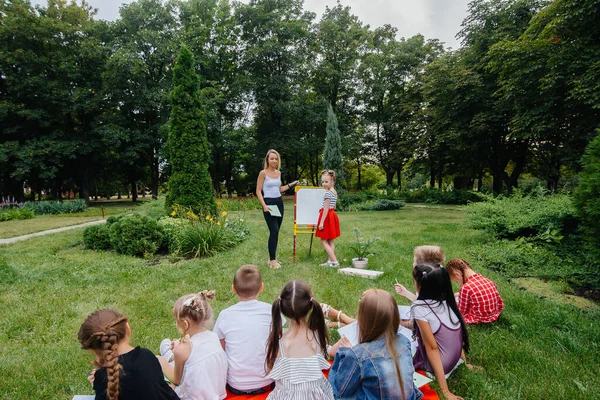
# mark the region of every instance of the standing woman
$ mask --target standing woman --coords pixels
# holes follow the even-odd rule
[[[284,208],[281,192],[286,191],[298,184],[298,180],[283,186],[281,184],[281,174],[280,170],[281,162],[279,153],[275,149],[270,149],[267,153],[264,160],[263,170],[258,175],[256,190],[256,195],[261,203],[264,217],[270,232],[268,241],[269,257],[269,266],[274,269],[282,267],[276,258],[276,253],[278,241],[278,233],[283,220]],[[276,206],[277,209],[270,210],[268,206]]]

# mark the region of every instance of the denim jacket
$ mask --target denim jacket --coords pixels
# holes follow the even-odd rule
[[[403,400],[397,378],[394,362],[387,349],[385,336],[374,341],[356,345],[351,348],[345,347],[340,348],[335,357],[333,365],[330,371],[329,378],[336,399],[395,400]],[[413,380],[414,367],[413,369],[410,340],[398,333],[396,347],[398,354],[398,358],[405,395],[405,400],[420,400],[423,395],[414,385]]]

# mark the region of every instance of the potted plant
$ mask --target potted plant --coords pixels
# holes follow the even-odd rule
[[[356,235],[357,240],[356,245],[350,247],[354,250],[356,257],[352,259],[352,264],[354,268],[363,269],[367,267],[368,263],[368,257],[372,255],[369,251],[370,246],[375,242],[379,240],[379,238],[370,238],[366,241],[364,241],[361,233],[359,227],[354,227],[354,231]]]

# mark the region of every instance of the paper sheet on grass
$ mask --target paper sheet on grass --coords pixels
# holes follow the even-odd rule
[[[76,395],[71,399],[74,400],[94,400],[95,398],[95,396],[93,395]]]
[[[268,205],[268,207],[270,211],[271,216],[277,217],[281,217],[282,216],[280,211],[277,205]]]

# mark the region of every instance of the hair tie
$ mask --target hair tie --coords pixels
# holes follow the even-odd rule
[[[423,271],[423,274],[422,274],[424,278],[427,274],[427,272],[425,271]]]
[[[189,308],[194,311],[198,312],[203,309],[202,308],[201,306],[193,307],[191,307],[191,302],[192,304],[193,296],[192,298],[188,298],[183,304],[184,306]]]
[[[313,300],[313,297],[310,297],[310,300],[308,301],[313,302],[314,298]]]
[[[277,297],[280,302],[282,300],[280,296]]]

